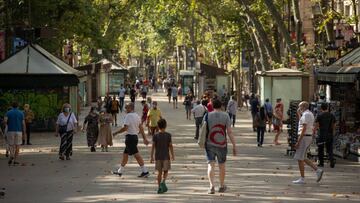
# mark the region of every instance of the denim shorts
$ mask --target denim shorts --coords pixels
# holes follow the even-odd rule
[[[217,159],[218,164],[222,164],[226,162],[227,151],[227,147],[222,148],[209,145],[206,145],[206,153],[207,161],[208,163],[215,162],[215,159]]]

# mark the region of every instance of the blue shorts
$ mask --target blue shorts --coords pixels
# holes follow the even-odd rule
[[[227,147],[222,148],[208,145],[206,145],[205,150],[206,148],[206,153],[207,161],[208,163],[215,162],[215,159],[217,159],[218,164],[222,164],[226,162],[227,151]]]

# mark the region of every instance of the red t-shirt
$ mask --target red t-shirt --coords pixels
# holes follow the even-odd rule
[[[147,104],[145,104],[143,108],[142,121],[145,122],[147,118],[147,113],[148,115],[149,108]]]
[[[209,102],[207,105],[208,112],[210,112],[214,111],[213,105],[212,102]]]

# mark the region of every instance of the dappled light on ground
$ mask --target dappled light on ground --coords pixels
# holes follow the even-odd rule
[[[169,190],[166,194],[157,195],[156,174],[154,170],[154,165],[149,163],[151,146],[144,146],[139,138],[139,149],[151,174],[149,178],[136,178],[141,172],[134,158],[130,158],[122,177],[111,174],[111,170],[117,169],[124,146],[124,135],[119,135],[114,138],[114,146],[109,148],[109,152],[99,152],[91,153],[86,145],[86,137],[81,133],[74,138],[74,154],[71,161],[61,161],[57,159],[57,153],[59,140],[51,134],[47,136],[44,134],[34,137],[33,146],[26,146],[22,149],[21,160],[25,165],[8,167],[3,154],[0,155],[0,183],[2,187],[6,187],[6,202],[285,202],[360,202],[360,169],[359,164],[338,159],[338,163],[333,170],[326,165],[323,181],[316,183],[314,173],[306,167],[306,185],[292,185],[291,181],[299,176],[296,163],[292,158],[286,155],[286,144],[279,146],[272,145],[274,133],[266,133],[263,148],[257,148],[256,143],[256,136],[251,128],[250,113],[243,111],[238,113],[236,126],[233,130],[237,142],[238,156],[232,156],[230,147],[227,165],[226,183],[229,190],[223,194],[218,193],[211,195],[206,194],[209,185],[206,174],[207,168],[205,153],[197,144],[193,138],[195,133],[194,120],[186,120],[183,108],[172,110],[172,104],[167,104],[167,98],[162,96],[157,99],[164,116],[168,121],[168,130],[173,136],[173,142],[175,149],[175,158],[167,182]],[[286,143],[286,133],[282,133],[281,142]],[[137,112],[141,111],[137,104]],[[218,179],[215,184],[218,188]]]

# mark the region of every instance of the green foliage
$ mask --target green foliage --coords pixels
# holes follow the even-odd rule
[[[48,27],[56,29],[56,36],[49,39],[41,39],[37,42],[55,54],[60,55],[66,40],[73,42],[74,50],[82,52],[82,64],[91,62],[97,59],[96,49],[102,48],[105,57],[110,57],[112,49],[116,49],[123,62],[131,58],[151,57],[166,58],[172,55],[176,46],[183,45],[190,47],[196,47],[198,54],[204,55],[203,62],[236,68],[241,61],[238,61],[239,49],[252,49],[251,40],[246,30],[243,11],[243,7],[235,0],[112,0],[12,0],[7,11],[11,14],[11,27],[19,26]],[[249,1],[251,11],[255,13],[270,38],[274,23],[262,0]],[[275,4],[280,11],[283,7],[283,0],[275,0]],[[0,16],[3,23],[5,16]]]

